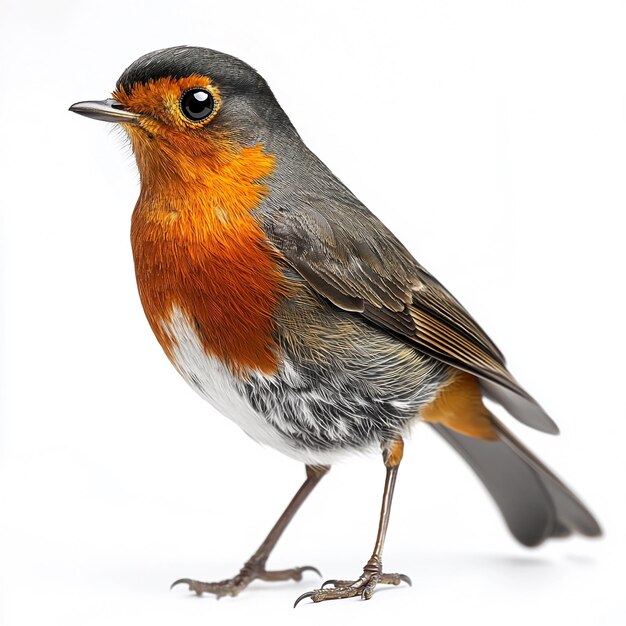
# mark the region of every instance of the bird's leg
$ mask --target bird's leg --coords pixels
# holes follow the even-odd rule
[[[203,593],[211,593],[219,597],[228,595],[235,596],[248,586],[250,582],[256,579],[268,581],[301,580],[304,571],[313,571],[321,576],[320,572],[312,566],[295,567],[290,569],[269,571],[265,569],[266,562],[271,552],[289,523],[304,501],[321,479],[329,470],[329,466],[314,466],[306,465],[307,478],[256,552],[244,565],[238,574],[232,578],[213,583],[202,582],[185,578],[176,581],[171,585],[187,584],[190,590],[199,595]]]
[[[383,458],[387,469],[377,537],[372,556],[366,564],[360,577],[355,580],[329,580],[324,583],[321,588],[301,595],[295,602],[294,607],[303,599],[310,598],[315,602],[320,602],[325,600],[347,598],[358,596],[366,600],[371,598],[377,583],[399,585],[402,581],[411,584],[409,577],[403,574],[392,573],[388,574],[382,572],[382,555],[390,514],[392,498],[398,469],[403,453],[403,440],[399,438],[383,444]],[[327,584],[333,587],[325,588]]]

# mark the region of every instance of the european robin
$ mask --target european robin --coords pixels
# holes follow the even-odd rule
[[[253,580],[300,580],[309,566],[277,571],[266,570],[268,556],[293,516],[335,460],[347,453],[379,447],[387,470],[378,531],[372,556],[356,579],[332,580],[300,597],[317,601],[358,596],[369,600],[378,584],[410,583],[406,575],[382,572],[382,554],[396,477],[403,453],[403,437],[416,421],[427,422],[466,460],[492,495],[513,535],[524,545],[535,546],[547,539],[578,533],[591,537],[601,535],[600,527],[583,503],[484,406],[483,397],[490,398],[525,425],[556,435],[557,425],[506,369],[504,356],[464,308],[305,145],[262,77],[252,67],[229,55],[203,48],[176,47],[145,54],[123,72],[110,99],[75,103],[70,110],[88,117],[122,125],[130,140],[140,173],[141,189],[132,217],[131,238],[139,293],[148,321],[168,358],[190,386],[255,439],[305,463],[307,478],[255,554],[232,579],[211,583],[180,579],[198,594],[237,595]]]

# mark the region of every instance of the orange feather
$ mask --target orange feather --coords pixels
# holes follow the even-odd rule
[[[466,435],[485,440],[498,440],[498,434],[489,412],[482,402],[482,394],[477,380],[473,375],[459,370],[455,370],[452,380],[440,390],[432,401],[421,409],[421,418],[428,422],[440,423],[449,428]]]

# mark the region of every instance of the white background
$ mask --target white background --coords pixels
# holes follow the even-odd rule
[[[624,228],[626,149],[626,8],[622,2],[262,2],[212,1],[93,2],[3,0],[0,11],[2,357],[0,443],[0,622],[4,625],[168,624],[297,623],[399,620],[419,624],[624,624],[625,495],[624,320]],[[307,143],[465,304],[506,353],[512,370],[561,425],[563,435],[555,439],[514,424],[517,432],[573,485],[596,512],[608,533],[603,541],[567,540],[530,551],[515,545],[481,486],[460,460],[425,427],[416,428],[401,469],[385,556],[386,567],[412,575],[414,588],[381,589],[369,603],[354,600],[290,608],[294,598],[320,582],[310,574],[303,583],[256,584],[237,599],[196,598],[168,585],[181,575],[213,580],[231,576],[253,551],[304,477],[301,466],[251,441],[189,390],[166,360],[145,322],[135,288],[127,230],[138,187],[132,156],[107,126],[66,112],[73,101],[106,98],[123,68],[146,51],[182,43],[212,47],[239,56],[261,71]],[[379,458],[350,459],[332,470],[289,529],[270,562],[280,568],[312,562],[328,577],[354,577],[371,552],[384,473]]]

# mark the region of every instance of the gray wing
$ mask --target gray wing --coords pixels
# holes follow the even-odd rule
[[[268,238],[296,271],[320,294],[342,309],[360,314],[373,323],[393,334],[416,345],[422,351],[446,363],[479,376],[485,394],[501,404],[513,415],[526,424],[544,432],[557,433],[558,427],[539,405],[517,382],[507,370],[503,355],[465,309],[432,275],[422,268],[395,236],[365,207],[356,201],[334,199],[327,201],[301,195],[297,206],[273,207],[263,213],[263,227]]]

